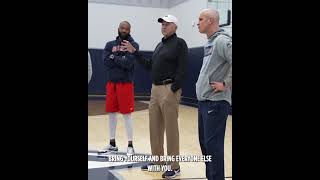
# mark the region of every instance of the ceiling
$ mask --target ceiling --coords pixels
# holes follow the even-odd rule
[[[163,8],[167,8],[167,9],[182,3],[189,0],[88,0],[89,3],[96,3],[111,4],[122,5],[135,6],[144,7]]]

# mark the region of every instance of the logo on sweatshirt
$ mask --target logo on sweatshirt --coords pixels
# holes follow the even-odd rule
[[[128,51],[126,49],[118,45],[119,46],[113,46],[112,50],[113,54],[114,52],[123,51],[121,52]]]
[[[232,47],[232,42],[229,41],[227,44],[227,47],[230,48]]]
[[[212,54],[213,48],[212,47],[214,46],[211,45],[204,48],[204,57],[209,56]]]
[[[119,45],[117,46],[113,46],[112,51],[113,52],[123,51],[123,47],[122,49]]]

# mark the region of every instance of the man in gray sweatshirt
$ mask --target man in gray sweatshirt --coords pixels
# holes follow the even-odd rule
[[[90,54],[88,50],[88,85],[90,81],[92,76],[92,64]]]
[[[198,127],[200,146],[203,155],[212,155],[212,161],[206,163],[206,176],[208,180],[224,180],[224,142],[226,123],[231,103],[232,70],[232,39],[224,30],[219,28],[219,14],[216,10],[206,9],[200,13],[198,25],[199,32],[207,35],[208,41],[204,46],[204,55],[202,67],[196,84],[196,94],[199,102],[198,111]]]

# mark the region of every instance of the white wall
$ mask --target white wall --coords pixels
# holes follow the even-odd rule
[[[189,48],[203,46],[203,45],[206,41],[206,36],[202,34],[200,34],[196,25],[198,21],[199,14],[203,9],[207,8],[207,0],[190,0],[183,3],[173,7],[169,9],[169,13],[177,17],[179,21],[177,33],[178,36],[183,38],[186,42]],[[193,26],[194,23],[194,28]]]
[[[200,34],[198,31],[197,25],[199,14],[204,8],[213,8],[218,10],[220,13],[221,24],[226,22],[226,17],[227,9],[232,9],[232,0],[211,0],[209,3],[208,0],[188,0],[188,1],[168,9],[154,8],[145,7],[127,6],[104,4],[88,3],[88,48],[94,48],[103,49],[106,42],[114,39],[117,35],[117,29],[120,22],[126,20],[130,22],[132,26],[131,29],[131,34],[135,40],[139,43],[141,50],[153,51],[156,46],[162,37],[161,30],[161,25],[157,22],[157,18],[169,14],[175,15],[179,20],[177,35],[185,40],[189,48],[203,46],[207,39],[205,34]],[[224,28],[232,34],[232,26]]]
[[[141,50],[148,50],[153,51],[159,41],[162,37],[161,30],[161,24],[157,22],[158,18],[167,14],[168,14],[168,9],[127,6],[104,4],[88,3],[88,48],[92,48],[103,49],[107,41],[114,40],[117,35],[118,31],[118,26],[121,21],[126,20],[130,22],[131,26],[131,34],[134,39],[139,43]]]
[[[226,23],[227,17],[227,9],[231,8],[232,0],[211,0],[214,2],[208,2],[208,0],[188,0],[188,1],[173,7],[169,9],[169,13],[176,16],[179,20],[179,25],[178,29],[177,34],[184,39],[187,43],[189,48],[203,46],[207,39],[205,34],[200,34],[198,30],[197,24],[199,15],[202,10],[208,8],[212,8],[218,10],[220,14],[220,24]],[[231,29],[229,26],[225,28],[229,33],[232,33]]]
[[[208,3],[208,7],[210,8],[217,9],[219,11],[220,15],[220,19],[221,23],[225,23],[227,20],[227,10],[230,9],[232,11],[232,0],[212,0]],[[231,25],[229,26],[224,27],[224,29],[232,35],[232,12],[231,14]]]

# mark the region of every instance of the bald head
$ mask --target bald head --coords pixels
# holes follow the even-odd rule
[[[120,21],[119,27],[122,26],[127,26],[130,30],[131,26],[130,23],[127,21],[122,21],[121,23]]]
[[[202,15],[207,18],[210,19],[211,19],[217,24],[219,24],[219,18],[220,20],[219,13],[219,12],[213,9],[206,9],[202,10],[200,15]]]
[[[218,11],[211,9],[205,9],[203,10],[202,10],[199,17],[199,21],[197,25],[198,25],[199,32],[202,33],[207,34],[208,37],[218,30],[219,28],[219,15]]]
[[[122,21],[122,23],[121,21],[119,25],[118,32],[119,36],[123,39],[127,39],[130,33],[131,26],[129,22],[127,21]]]

